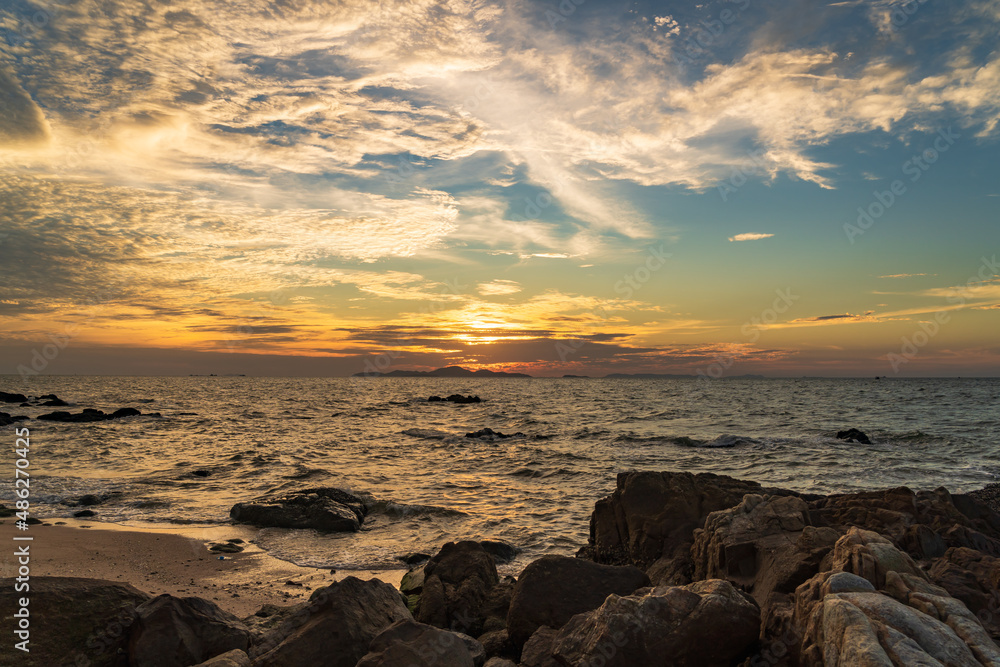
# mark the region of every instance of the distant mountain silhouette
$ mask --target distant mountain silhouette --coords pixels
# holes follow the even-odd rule
[[[450,366],[429,371],[418,371],[396,370],[385,373],[362,372],[353,374],[353,377],[443,377],[451,378],[468,377],[480,378],[489,377],[506,377],[531,378],[532,376],[521,373],[513,373],[493,371],[482,369],[472,371],[456,366]]]

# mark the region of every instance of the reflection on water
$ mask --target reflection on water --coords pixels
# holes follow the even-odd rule
[[[380,502],[359,535],[318,535],[308,531],[264,530],[256,540],[276,554],[303,564],[342,567],[385,567],[401,552],[432,551],[449,539],[492,537],[510,542],[524,550],[517,565],[545,553],[571,553],[586,540],[592,503],[613,490],[616,472],[632,469],[706,471],[752,479],[765,484],[821,493],[895,486],[970,490],[1000,479],[1000,380],[740,379],[707,382],[693,380],[401,379],[189,377],[185,378],[36,377],[28,384],[10,376],[0,379],[0,389],[37,395],[54,393],[76,405],[65,409],[134,407],[164,415],[85,424],[31,421],[33,493],[39,516],[67,516],[73,511],[58,503],[90,492],[112,496],[94,509],[107,521],[224,522],[233,504],[276,488],[333,485],[372,493]],[[864,429],[876,443],[869,446],[838,442],[835,431],[851,427]],[[485,400],[478,404],[427,403],[428,395],[477,394]],[[464,438],[464,434],[485,427],[526,436],[492,441]],[[6,407],[7,412],[34,416],[53,409]],[[4,499],[13,499],[9,479],[0,483]]]

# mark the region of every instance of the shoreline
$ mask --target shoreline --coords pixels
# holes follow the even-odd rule
[[[33,524],[27,533],[16,530],[13,519],[0,520],[0,539],[10,543],[13,536],[31,536],[31,576],[85,577],[126,583],[153,596],[165,593],[178,597],[198,597],[210,600],[239,618],[251,616],[265,604],[287,606],[307,600],[314,590],[350,576],[364,580],[377,578],[398,588],[406,569],[336,570],[300,566],[274,557],[250,541],[258,529],[247,525],[185,526],[176,528],[157,526],[132,526],[75,519],[59,519],[66,525]],[[244,540],[244,552],[219,554],[208,550],[208,542],[221,542],[236,538]],[[12,559],[5,558],[2,564],[4,571],[13,567]]]

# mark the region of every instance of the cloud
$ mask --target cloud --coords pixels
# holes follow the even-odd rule
[[[514,294],[522,291],[521,285],[514,281],[498,279],[486,283],[482,283],[477,286],[477,291],[481,294],[485,296]]]
[[[930,276],[935,276],[938,274],[918,273],[902,273],[898,274],[882,275],[878,278],[887,279],[899,279],[915,277]]]
[[[731,242],[754,241],[774,237],[774,234],[762,233],[743,233],[727,238]]]

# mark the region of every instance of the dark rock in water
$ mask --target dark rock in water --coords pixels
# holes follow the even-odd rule
[[[63,400],[56,397],[54,397],[39,404],[44,407],[64,407],[70,405],[69,403]]]
[[[838,432],[836,437],[845,441],[863,444],[872,444],[872,443],[868,436],[863,432],[854,428],[852,428],[847,430]]]
[[[140,411],[133,408],[122,408],[117,410],[113,413],[107,414],[100,410],[89,408],[85,408],[81,413],[75,414],[63,411],[58,411],[51,413],[40,415],[36,419],[47,421],[52,421],[82,423],[101,421],[115,419],[124,417],[140,415]]]
[[[470,438],[491,439],[491,440],[508,438],[517,436],[518,437],[525,437],[524,433],[519,432],[512,434],[505,434],[501,432],[495,431],[487,427],[475,432],[466,433],[465,437]]]
[[[372,640],[393,623],[412,619],[398,592],[392,585],[376,580],[362,581],[354,577],[347,578],[317,591],[307,606],[299,608],[270,632],[263,636],[250,652],[255,667],[355,667],[367,652]]]
[[[236,617],[224,611],[211,602],[195,597],[179,598],[165,594],[144,603],[137,608],[138,619],[129,638],[129,659],[131,664],[153,667],[167,667],[196,664],[228,651],[236,649],[246,652],[249,648],[251,637],[249,629]]]
[[[429,402],[443,402],[445,399],[439,396],[433,395],[435,396],[431,396],[427,399],[428,401]]]
[[[546,626],[555,629],[562,627],[572,616],[598,608],[610,594],[627,595],[650,584],[648,576],[637,568],[602,565],[581,559],[561,556],[545,556],[527,565],[515,585],[507,619],[507,626],[511,641],[520,648],[539,627]]]
[[[26,403],[28,399],[25,395],[17,393],[9,393],[0,391],[0,402],[13,403]]]
[[[493,557],[496,562],[506,563],[512,561],[516,556],[518,551],[515,547],[502,541],[492,540],[483,540],[478,543]]]
[[[416,552],[411,552],[401,556],[397,557],[397,559],[408,565],[414,565],[428,560],[432,557],[427,554]]]
[[[552,643],[552,655],[560,665],[590,665],[598,663],[610,667],[633,667],[639,665],[729,665],[744,657],[747,650],[756,642],[760,624],[760,612],[753,600],[742,594],[726,581],[707,580],[680,587],[663,587],[641,590],[627,597],[610,596],[598,609],[574,617],[554,636]],[[612,652],[607,649],[612,646],[618,649]]]
[[[424,580],[415,618],[420,622],[473,635],[481,634],[486,617],[486,606],[493,588],[500,582],[494,560],[479,543],[470,541],[447,543],[423,568]]]
[[[202,477],[202,478],[210,476],[213,473],[209,470],[199,469],[200,470],[195,470],[190,473],[193,476],[198,477]]]
[[[480,397],[471,395],[465,396],[458,394],[454,394],[447,397],[446,400],[453,403],[461,404],[480,403],[481,401]]]
[[[4,627],[10,635],[0,654],[0,664],[30,667],[53,667],[59,665],[89,665],[93,667],[118,667],[123,664],[122,659],[129,631],[136,617],[136,608],[151,597],[127,584],[88,578],[36,576],[32,573],[29,592],[16,592],[10,578],[0,589],[0,609],[4,610]],[[9,621],[18,607],[18,598],[26,596],[30,598],[30,653],[14,652],[12,625]]]
[[[91,506],[100,504],[103,501],[102,498],[94,494],[87,494],[77,499],[77,504],[84,506]]]
[[[296,491],[280,495],[266,496],[247,502],[235,504],[230,511],[231,518],[238,523],[248,523],[265,527],[308,528],[329,532],[358,531],[367,513],[367,507],[361,498],[337,488],[325,487]]]
[[[7,425],[18,422],[23,421],[30,419],[30,417],[21,415],[11,415],[5,412],[0,412],[0,426]]]
[[[91,517],[96,516],[95,512],[91,510],[82,510],[74,513],[73,516],[76,518],[87,518]]]
[[[460,634],[410,620],[404,620],[397,622],[381,632],[371,643],[368,654],[358,663],[356,667],[475,667],[476,663],[470,646],[477,643],[469,637]],[[483,654],[482,645],[474,652]],[[479,665],[483,664],[484,656],[480,655]]]
[[[36,397],[35,401],[54,400],[59,400],[58,396],[54,394],[49,394]]]

